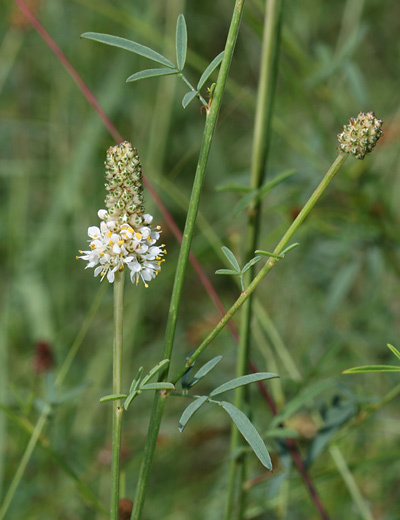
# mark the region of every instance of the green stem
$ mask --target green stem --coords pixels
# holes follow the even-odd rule
[[[250,187],[253,191],[259,189],[265,181],[268,154],[271,138],[271,125],[277,73],[282,6],[283,0],[269,0],[266,5],[264,21],[264,33],[262,46],[260,76],[258,91],[254,132]],[[231,455],[228,497],[225,514],[225,520],[231,520],[234,508],[235,495],[234,488],[239,485],[238,504],[238,520],[243,519],[245,495],[243,491],[243,482],[246,475],[244,455],[237,459],[234,455],[243,443],[243,439],[236,427],[232,424],[230,451]],[[243,307],[241,318],[240,335],[237,358],[236,377],[244,376],[248,371],[250,344],[250,329],[252,314],[252,298],[248,298]],[[260,226],[261,200],[256,198],[249,208],[247,229],[246,233],[247,239],[245,258],[244,264],[252,258],[257,247]],[[235,391],[235,406],[243,410],[243,403],[247,394],[247,388],[241,387]],[[244,283],[247,287],[256,274],[254,266],[244,274]]]
[[[123,304],[124,282],[125,275],[124,271],[116,272],[114,283],[114,331],[113,354],[113,394],[121,394],[122,357],[123,335]],[[121,435],[121,430],[123,411],[121,404],[121,400],[113,400],[112,442],[111,488],[110,520],[118,520],[119,508],[119,491],[120,469]]]
[[[186,371],[203,352],[215,338],[237,311],[254,291],[258,285],[280,259],[271,257],[260,271],[246,290],[242,292],[240,296],[220,321],[186,362],[181,369],[171,381],[174,384],[183,376]],[[313,207],[319,199],[347,157],[345,154],[339,154],[336,159],[297,217],[292,223],[272,253],[277,256],[282,253],[292,237],[301,225]]]
[[[0,520],[4,519],[16,490],[20,482],[25,471],[26,467],[33,452],[44,427],[51,409],[49,405],[46,404],[36,424],[29,441],[19,465],[9,488],[2,504],[0,511]]]
[[[204,181],[209,154],[225,87],[239,29],[244,6],[244,0],[236,0],[230,27],[227,38],[224,55],[221,65],[212,102],[207,115],[194,183],[188,210],[175,277],[164,341],[163,358],[167,360],[171,358],[179,305],[186,270],[190,251],[190,247],[197,215],[202,188]],[[164,396],[157,392],[154,399],[148,434],[137,486],[131,520],[140,520],[142,513],[159,429],[165,402]],[[168,369],[162,376],[163,381],[168,377]]]
[[[9,488],[0,510],[0,520],[3,520],[22,478],[24,472],[42,431],[49,416],[50,408],[47,404],[39,417],[32,432],[31,436],[26,449],[18,467],[17,471]],[[83,341],[85,335],[97,311],[103,295],[105,287],[99,290],[88,314],[60,370],[56,379],[56,385],[60,387],[71,366],[73,360],[77,352]]]

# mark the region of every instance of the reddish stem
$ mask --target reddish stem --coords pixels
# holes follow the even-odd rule
[[[78,73],[55,42],[23,0],[14,0],[25,15],[74,80],[82,93],[97,113],[116,142],[122,142],[124,139],[102,108],[93,94],[84,82]],[[288,438],[285,441],[293,461],[305,483],[314,504],[322,520],[331,520],[325,511],[313,482],[304,464],[294,439]],[[182,234],[171,215],[147,177],[143,174],[143,180],[145,185],[163,216],[169,228],[180,244],[182,240]],[[225,315],[225,308],[209,279],[194,254],[190,252],[190,260],[198,276],[222,317]],[[274,400],[262,382],[258,382],[258,387],[274,416],[278,413]],[[234,323],[231,319],[227,324],[236,342],[239,335]],[[257,367],[250,360],[249,367],[253,373],[258,372]]]

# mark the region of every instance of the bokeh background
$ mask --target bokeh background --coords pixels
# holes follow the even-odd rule
[[[336,0],[332,2],[286,0],[285,5],[268,180],[290,169],[295,173],[265,197],[260,247],[271,251],[336,156],[336,135],[352,115],[372,109],[384,122],[384,136],[372,155],[360,162],[351,157],[295,238],[300,243],[259,287],[253,325],[252,358],[260,370],[276,371],[281,379],[267,384],[280,410],[294,406],[284,425],[297,440],[325,507],[334,518],[398,519],[400,458],[399,376],[395,374],[341,375],[342,370],[357,365],[398,363],[385,344],[400,347],[399,245],[400,203],[399,138],[400,134],[399,63],[400,3],[396,0]],[[6,518],[10,520],[102,519],[108,502],[111,415],[109,405],[98,403],[101,396],[111,392],[112,324],[112,287],[93,276],[75,256],[86,244],[88,226],[97,224],[97,210],[104,206],[103,167],[106,149],[116,143],[65,69],[12,0],[0,5],[0,167],[1,270],[0,385],[0,490],[4,499],[43,406],[50,399],[65,400],[53,409],[21,480]],[[123,137],[137,146],[145,173],[182,230],[206,115],[195,102],[183,111],[181,101],[188,88],[174,76],[129,84],[126,77],[153,65],[144,58],[79,38],[86,31],[104,32],[135,40],[174,59],[175,26],[178,13],[185,13],[189,42],[186,74],[195,85],[206,66],[223,48],[233,7],[233,1],[31,0],[29,5],[98,100]],[[239,294],[234,280],[214,275],[225,263],[220,246],[227,245],[240,259],[245,241],[246,211],[240,211],[241,194],[229,189],[229,184],[248,184],[264,6],[263,0],[248,0],[210,158],[197,227],[192,248],[227,308]],[[187,403],[171,398],[161,430],[145,519],[221,519],[225,498],[230,424],[218,410],[203,408],[181,436],[177,429],[178,417]],[[139,366],[149,369],[160,360],[164,330],[179,246],[148,192],[147,207],[161,225],[169,253],[161,274],[149,288],[126,286],[124,381],[127,387]],[[266,440],[274,460],[273,476],[253,461],[249,475],[248,519],[291,519],[318,518],[314,506],[271,425],[271,413],[255,386],[251,391],[253,421]],[[220,318],[192,267],[188,269],[176,338],[173,366],[178,367]],[[151,395],[137,401],[124,422],[123,495],[132,498],[148,423]],[[235,342],[226,330],[214,342],[202,361],[220,354],[225,358],[203,384],[203,393],[235,375]],[[62,386],[55,391],[51,376],[59,377],[62,369]],[[393,390],[387,405],[381,402]]]

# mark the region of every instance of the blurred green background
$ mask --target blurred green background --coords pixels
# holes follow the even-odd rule
[[[344,368],[371,363],[397,364],[385,343],[400,347],[399,246],[400,171],[399,162],[400,110],[399,100],[400,4],[395,0],[285,1],[268,179],[290,168],[296,173],[265,198],[260,248],[271,251],[336,156],[336,135],[350,117],[372,109],[384,122],[384,136],[372,155],[360,162],[350,157],[295,239],[299,244],[257,290],[258,304],[253,326],[252,356],[259,370],[276,371],[282,379],[267,384],[281,409],[306,390],[312,392],[285,425],[302,438],[299,444],[305,458],[329,419],[335,426],[330,442],[313,460],[309,469],[331,518],[398,519],[400,456],[400,416],[397,396],[364,421],[362,411],[381,400],[400,382],[397,374],[342,376]],[[2,278],[0,344],[0,490],[4,499],[48,392],[49,376],[44,373],[53,360],[56,374],[73,348],[77,351],[63,380],[62,393],[91,382],[81,393],[55,409],[30,460],[6,517],[10,520],[105,519],[88,490],[108,508],[108,494],[111,406],[98,403],[101,396],[111,392],[112,288],[74,259],[78,249],[86,247],[88,225],[98,225],[97,210],[104,206],[103,167],[106,149],[114,143],[103,123],[46,44],[26,20],[14,1],[0,6],[0,199]],[[138,41],[174,59],[175,23],[180,12],[185,13],[189,43],[187,74],[194,85],[207,65],[223,48],[233,8],[233,1],[32,0],[28,3],[88,86],[124,138],[136,145],[146,174],[179,226],[183,227],[205,119],[195,101],[184,111],[180,103],[187,89],[175,76],[127,84],[126,77],[153,64],[138,56],[80,38],[84,31],[106,32]],[[239,294],[233,280],[213,274],[224,265],[219,246],[228,245],[239,259],[244,250],[246,211],[236,211],[241,195],[220,189],[231,182],[248,184],[264,5],[263,0],[248,0],[210,158],[197,227],[192,248],[228,308]],[[186,403],[171,399],[163,422],[145,515],[146,519],[219,519],[224,506],[230,424],[218,410],[202,408],[181,436],[177,429],[178,418]],[[127,387],[140,364],[149,369],[160,360],[164,330],[179,246],[147,192],[147,209],[162,226],[168,255],[161,274],[149,288],[126,286],[124,381]],[[287,467],[287,457],[269,429],[271,414],[255,387],[251,390],[254,423],[266,439],[276,466],[272,476],[254,461],[249,476],[248,519],[301,519],[318,517],[297,472]],[[192,267],[188,270],[176,339],[173,367],[178,367],[218,320],[218,314]],[[144,395],[131,409],[124,422],[123,494],[132,498],[147,428],[151,395]],[[224,360],[203,385],[204,392],[234,375],[235,343],[226,330],[214,342],[202,361],[222,353]],[[347,463],[357,489],[367,502],[363,517],[338,466],[337,447]],[[81,345],[76,337],[86,327]]]

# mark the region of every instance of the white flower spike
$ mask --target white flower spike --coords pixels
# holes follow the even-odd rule
[[[105,162],[107,182],[105,186],[108,192],[105,202],[107,209],[100,209],[97,214],[101,221],[100,227],[92,226],[88,227],[89,244],[89,250],[85,251],[79,250],[80,256],[75,257],[87,261],[86,268],[94,268],[94,276],[101,275],[101,281],[105,276],[110,283],[114,282],[115,272],[123,270],[126,266],[130,271],[130,278],[132,282],[137,284],[141,279],[147,288],[148,282],[156,277],[161,268],[162,258],[166,253],[164,244],[156,245],[161,233],[161,228],[151,226],[153,218],[150,214],[144,213],[143,196],[142,171],[137,151],[129,142],[125,141],[119,145],[109,148]]]

